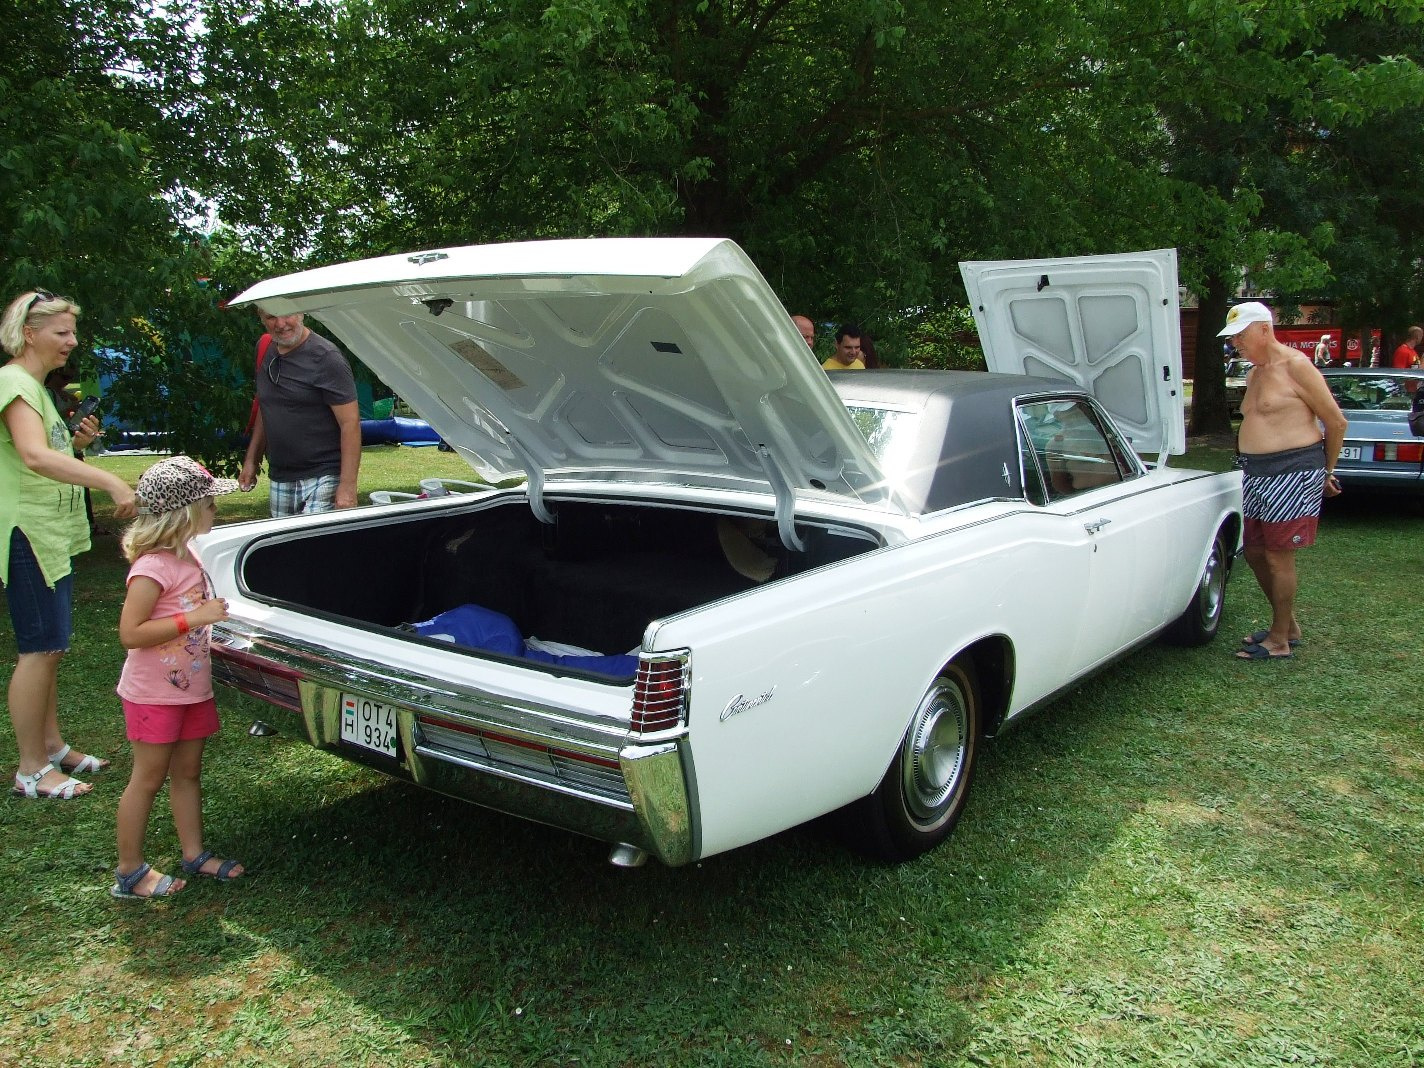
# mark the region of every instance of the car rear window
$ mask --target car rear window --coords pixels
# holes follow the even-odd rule
[[[1414,393],[1421,380],[1389,376],[1353,375],[1329,375],[1326,379],[1331,391],[1342,410],[1383,410],[1406,411],[1410,409]]]

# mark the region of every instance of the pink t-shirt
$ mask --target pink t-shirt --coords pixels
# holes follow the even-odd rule
[[[130,701],[148,704],[184,704],[200,702],[213,697],[209,641],[210,626],[195,627],[167,642],[145,649],[129,649],[117,688],[118,695]],[[150,618],[157,619],[192,610],[209,597],[209,585],[201,566],[192,557],[180,558],[169,550],[144,554],[130,566],[127,583],[142,575],[160,585],[161,593]]]

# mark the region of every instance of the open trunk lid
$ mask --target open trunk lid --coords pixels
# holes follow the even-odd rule
[[[794,544],[795,499],[809,495],[848,498],[901,510],[860,433],[770,287],[739,247],[727,240],[618,238],[509,243],[390,256],[306,271],[262,282],[236,297],[234,305],[257,303],[273,314],[311,313],[331,330],[489,481],[526,476],[531,505],[542,514],[542,485],[550,477],[757,489],[775,492],[783,540]]]
[[[1010,261],[974,261],[959,264],[989,369],[1068,380],[1091,392],[1107,408],[1139,451],[1181,454],[1186,449],[1176,249],[1165,249],[1124,254]]]

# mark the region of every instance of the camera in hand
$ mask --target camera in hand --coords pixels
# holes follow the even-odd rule
[[[70,433],[75,433],[84,419],[95,412],[99,406],[101,400],[96,396],[89,396],[82,400],[68,421],[67,426]]]

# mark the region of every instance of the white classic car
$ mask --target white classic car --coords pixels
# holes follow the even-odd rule
[[[1184,451],[1175,252],[962,267],[993,373],[906,371],[824,373],[761,274],[734,243],[707,239],[597,239],[458,248],[337,265],[262,282],[234,301],[316,316],[493,484],[484,492],[221,528],[201,540],[200,555],[233,618],[214,630],[214,672],[221,682],[272,703],[272,719],[324,750],[430,789],[608,841],[614,863],[687,864],[840,810],[860,846],[887,859],[913,858],[946,838],[964,807],[980,741],[1096,670],[1163,634],[1196,644],[1214,637],[1241,528],[1239,475],[1168,469],[1166,454]]]

